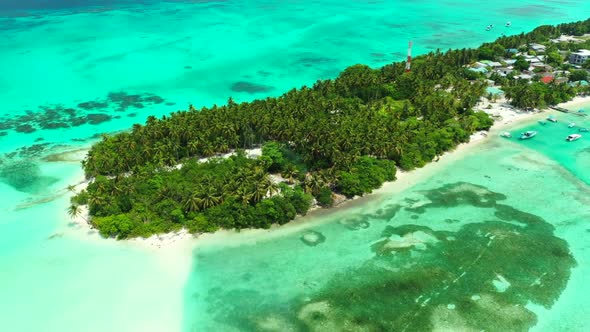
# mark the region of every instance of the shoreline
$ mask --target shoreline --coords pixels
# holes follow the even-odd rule
[[[205,243],[239,234],[241,238],[236,245],[251,241],[256,241],[259,236],[280,236],[301,230],[308,227],[320,215],[331,213],[336,214],[360,204],[365,204],[383,195],[398,193],[435,174],[438,169],[464,157],[481,144],[488,141],[490,135],[498,135],[505,130],[513,130],[529,122],[544,119],[547,114],[559,113],[548,108],[539,110],[525,111],[515,108],[506,103],[506,99],[502,98],[492,103],[485,99],[476,106],[476,110],[481,110],[487,113],[496,120],[488,131],[480,131],[472,134],[468,142],[460,144],[454,149],[446,152],[439,156],[437,161],[431,161],[423,167],[409,171],[404,171],[398,168],[395,181],[386,182],[372,193],[343,200],[329,208],[323,208],[313,205],[305,216],[299,216],[285,225],[274,225],[267,229],[219,230],[213,233],[191,234],[184,228],[179,231],[165,234],[156,234],[146,238],[135,238],[123,240],[107,239],[102,238],[87,221],[88,213],[86,206],[82,207],[82,213],[71,221],[86,231],[84,238],[95,236],[102,240],[111,240],[156,252],[162,249],[170,250],[175,249],[183,250],[196,247]],[[574,109],[584,105],[590,105],[590,96],[582,97],[577,96],[573,100],[557,105],[559,107]],[[75,186],[75,192],[85,189],[89,181],[82,177]],[[66,218],[71,219],[65,212]],[[93,234],[87,233],[94,230]]]

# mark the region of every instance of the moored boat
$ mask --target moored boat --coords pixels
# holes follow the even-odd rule
[[[535,131],[528,131],[521,133],[520,139],[522,140],[529,139],[535,136],[538,133]]]
[[[542,125],[546,125],[546,122],[541,120],[539,120],[538,123]]]
[[[590,130],[587,128],[579,128],[579,132],[587,132]]]
[[[511,26],[511,22],[509,20],[505,25],[506,27],[510,27]]]
[[[573,122],[568,124],[568,128],[572,128],[575,127],[576,124]]]
[[[500,134],[501,137],[510,138],[513,136],[508,132],[504,132]]]
[[[566,141],[570,142],[573,141],[580,139],[583,136],[579,134],[571,134],[566,137]]]
[[[551,116],[547,117],[547,120],[551,122],[556,123],[557,121],[557,120],[554,116]]]

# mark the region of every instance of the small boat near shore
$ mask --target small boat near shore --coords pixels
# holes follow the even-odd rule
[[[572,128],[575,127],[576,124],[573,122],[572,122],[568,124],[568,128]]]
[[[571,142],[579,139],[583,136],[579,134],[571,134],[566,137],[566,141]]]
[[[500,134],[501,137],[510,138],[513,136],[508,132],[504,132]]]
[[[522,133],[521,134],[519,138],[519,139],[523,140],[532,138],[532,137],[536,136],[537,132],[535,131],[527,131]]]
[[[546,125],[546,122],[541,120],[539,120],[538,123],[542,125]]]
[[[579,128],[579,130],[578,128],[579,132],[587,132],[590,130],[587,128]]]
[[[547,121],[549,121],[555,123],[557,122],[557,119],[553,116],[549,116],[548,118],[547,116]]]
[[[511,26],[511,22],[509,20],[505,25],[506,27],[510,27]]]

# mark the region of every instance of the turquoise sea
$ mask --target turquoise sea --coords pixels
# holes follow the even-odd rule
[[[7,0],[0,2],[0,326],[3,331],[221,331],[256,330],[373,331],[394,320],[401,331],[421,331],[425,325],[440,331],[504,331],[531,328],[535,331],[590,331],[589,241],[590,139],[565,143],[569,120],[590,128],[590,120],[561,115],[558,124],[530,124],[540,135],[522,143],[493,136],[464,157],[437,165],[421,182],[402,191],[384,190],[339,209],[317,211],[280,230],[205,236],[183,251],[149,250],[134,244],[105,240],[71,223],[65,211],[70,196],[66,188],[83,178],[77,155],[59,153],[84,149],[102,134],[124,130],[152,115],[160,116],[186,107],[224,103],[229,96],[241,101],[273,95],[335,75],[349,64],[362,63],[377,66],[404,59],[408,40],[414,41],[414,55],[441,48],[474,46],[502,35],[528,31],[536,26],[586,19],[590,9],[588,1],[496,1],[492,3],[468,1],[231,1],[157,0],[25,1]],[[307,234],[325,240],[311,247],[300,239]],[[485,32],[488,23],[497,27]]]

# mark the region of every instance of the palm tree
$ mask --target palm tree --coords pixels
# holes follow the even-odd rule
[[[89,192],[88,204],[91,209],[94,207],[95,208],[97,208],[104,203],[105,199],[98,193]]]
[[[289,184],[293,184],[295,179],[298,177],[299,173],[299,172],[296,167],[295,167],[291,165],[282,173],[282,176],[286,179]]]
[[[313,174],[308,174],[306,175],[305,184],[305,191],[314,195],[317,195],[322,188],[324,187],[324,182],[321,176],[317,173],[311,173]]]
[[[69,216],[73,219],[78,219],[76,218],[81,217],[82,212],[80,206],[76,204],[72,204],[67,208],[67,212]],[[82,219],[86,220],[85,218]]]
[[[69,185],[65,188],[70,192],[75,192],[76,186],[74,185]]]
[[[266,187],[262,185],[258,185],[260,186],[257,186],[252,196],[253,196],[253,200],[255,203],[259,202],[264,199],[268,191]]]
[[[190,212],[193,211],[197,211],[199,210],[202,203],[202,200],[197,193],[193,193],[193,194],[189,196],[185,202],[184,206],[186,210],[186,211]]]
[[[270,197],[279,192],[279,186],[268,177],[262,182],[266,189],[269,196]]]
[[[197,140],[193,140],[188,143],[187,148],[190,155],[196,155],[199,150],[200,145],[198,141]]]
[[[200,204],[201,209],[205,209],[210,208],[220,203],[222,199],[221,195],[218,194],[214,188],[210,187],[209,187],[204,190],[206,191],[201,191],[197,194],[200,198]]]
[[[249,204],[253,197],[253,193],[249,192],[249,191],[242,188],[239,188],[236,192],[237,197],[239,198],[242,203],[242,204],[246,205]]]

